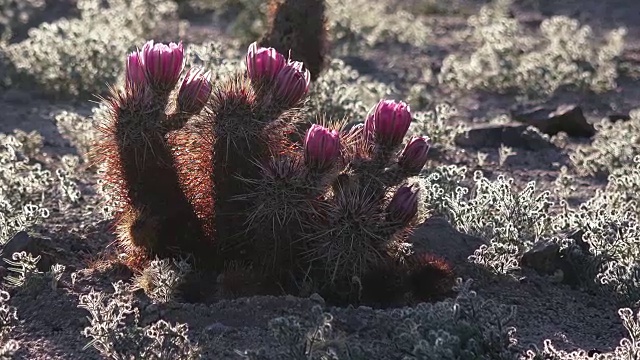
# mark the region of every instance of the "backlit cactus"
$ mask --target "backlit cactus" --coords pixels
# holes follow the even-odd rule
[[[419,173],[425,163],[429,145],[427,137],[414,138],[403,148],[402,143],[411,121],[410,108],[403,102],[381,100],[362,127],[356,127],[346,132],[315,124],[297,138],[305,140],[297,144],[291,138],[303,116],[304,98],[309,90],[310,74],[301,63],[288,59],[273,49],[250,45],[246,58],[246,70],[212,85],[210,73],[198,68],[188,70],[178,86],[183,67],[182,45],[150,43],[128,56],[124,87],[115,88],[105,102],[111,111],[101,127],[104,136],[94,150],[105,167],[104,178],[119,207],[116,221],[118,236],[134,263],[143,261],[151,255],[192,254],[200,266],[223,271],[232,263],[242,264],[259,278],[277,279],[280,287],[295,294],[303,283],[311,282],[315,290],[340,297],[353,298],[353,278],[371,280],[372,274],[394,272],[387,277],[403,288],[419,274],[421,266],[430,267],[434,261],[407,261],[416,258],[408,238],[416,221],[419,197],[417,188],[407,183],[407,178]]]

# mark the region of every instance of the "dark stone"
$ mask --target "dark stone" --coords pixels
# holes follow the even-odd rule
[[[542,132],[549,135],[555,135],[560,132],[564,132],[568,135],[574,137],[592,137],[596,132],[594,126],[587,121],[581,108],[576,105],[565,104],[553,109],[539,107],[523,110],[515,110],[511,112],[512,118],[517,121],[536,127]]]
[[[469,148],[498,148],[503,145],[510,147],[531,150],[537,150],[556,147],[551,142],[536,130],[527,125],[510,123],[506,124],[482,124],[474,127],[456,136],[455,141],[456,145]]]
[[[12,260],[12,254],[20,252],[25,252],[30,254],[34,257],[40,256],[41,258],[37,265],[39,271],[46,272],[50,271],[51,266],[56,263],[51,246],[51,239],[37,236],[24,231],[20,231],[13,238],[6,243],[0,252],[0,266],[12,267],[4,261],[7,259]]]
[[[560,256],[560,247],[557,243],[551,242],[539,242],[523,254],[520,262],[521,266],[530,268],[535,270],[539,273],[547,275],[554,273],[559,268]]]
[[[414,249],[417,253],[423,251],[437,255],[454,264],[461,264],[467,262],[467,258],[471,255],[482,245],[487,243],[483,239],[462,233],[455,229],[444,217],[435,216],[428,219],[414,230],[411,240],[414,245]]]

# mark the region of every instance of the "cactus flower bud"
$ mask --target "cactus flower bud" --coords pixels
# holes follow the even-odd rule
[[[148,81],[158,89],[162,91],[167,91],[172,89],[176,84],[180,77],[184,64],[184,51],[182,43],[176,44],[172,42],[168,45],[161,43],[154,44],[154,40],[149,40],[143,47],[142,51],[144,66],[146,70]]]
[[[398,163],[403,169],[412,173],[418,173],[421,171],[427,160],[427,154],[430,147],[429,137],[424,136],[414,136],[405,147],[399,156]]]
[[[307,93],[309,89],[310,79],[310,73],[301,62],[293,61],[289,61],[279,72],[276,78],[276,83],[277,87],[276,92],[279,98],[288,106],[292,106],[299,102]]]
[[[147,84],[144,65],[142,57],[139,51],[135,51],[128,55],[126,65],[126,85],[129,87],[133,87],[144,88]]]
[[[284,56],[276,51],[274,48],[268,48],[258,47],[256,41],[249,46],[246,58],[247,73],[252,81],[256,81],[259,79],[264,79],[268,81],[273,81],[282,68],[286,65],[286,60]]]
[[[316,124],[313,124],[306,134],[304,145],[304,156],[306,165],[312,170],[321,171],[327,170],[334,164],[340,153],[340,139],[338,131],[328,129]]]
[[[185,113],[194,114],[200,112],[208,100],[212,90],[211,77],[211,72],[205,72],[203,68],[195,67],[190,69],[189,69],[181,85],[178,95],[178,101],[179,109]]]
[[[416,215],[418,211],[418,199],[419,189],[414,185],[409,186],[403,185],[396,192],[387,207],[388,221],[404,224],[409,223]]]
[[[373,140],[377,143],[384,146],[395,147],[400,145],[410,126],[412,119],[409,105],[401,101],[397,102],[390,100],[381,100],[376,106],[373,111],[368,117],[365,122],[365,135],[368,140]]]

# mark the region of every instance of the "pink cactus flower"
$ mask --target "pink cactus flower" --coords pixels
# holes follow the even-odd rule
[[[140,52],[136,51],[129,54],[127,58],[126,69],[126,85],[131,88],[133,87],[144,88],[147,84],[144,65],[142,57]]]
[[[384,146],[393,147],[400,145],[409,128],[412,118],[409,105],[401,101],[397,102],[392,100],[381,100],[376,106],[365,121],[365,127],[364,134],[366,138]]]
[[[212,91],[211,76],[211,72],[199,67],[194,67],[189,69],[181,85],[178,95],[178,104],[181,111],[191,114],[196,114],[200,112],[205,105]]]
[[[313,124],[306,134],[304,145],[304,154],[305,162],[310,169],[318,171],[324,171],[332,167],[339,156],[341,148],[339,132],[335,130],[330,130],[317,124]]]
[[[388,220],[394,222],[405,224],[409,223],[416,215],[418,211],[418,201],[419,189],[414,185],[408,186],[403,184],[396,192],[387,207]]]
[[[246,58],[247,73],[252,81],[257,81],[260,79],[264,79],[268,81],[273,81],[282,68],[286,65],[286,61],[285,57],[273,48],[258,47],[257,43],[255,42],[249,46]]]
[[[310,83],[310,72],[306,69],[304,67],[303,63],[295,61],[289,61],[280,71],[276,77],[277,95],[287,106],[294,106],[307,95]]]
[[[161,43],[154,43],[153,39],[144,45],[142,51],[143,61],[146,71],[148,81],[158,89],[164,91],[170,90],[175,86],[179,79],[184,65],[184,51],[182,41],[177,44],[172,42],[168,45]]]
[[[430,147],[429,137],[423,136],[414,136],[405,147],[401,153],[398,162],[401,167],[402,168],[411,173],[419,173],[427,162],[427,154]]]

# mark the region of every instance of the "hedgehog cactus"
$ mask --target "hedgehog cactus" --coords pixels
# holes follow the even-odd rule
[[[318,291],[348,292],[354,277],[364,278],[383,269],[405,269],[396,273],[405,281],[420,268],[406,262],[413,257],[408,237],[416,220],[418,204],[417,187],[407,184],[406,179],[419,173],[425,164],[429,143],[427,137],[415,137],[402,147],[411,119],[410,109],[405,103],[381,99],[363,125],[345,132],[315,124],[307,130],[302,143],[290,140],[303,116],[304,98],[309,90],[310,74],[303,64],[286,58],[274,49],[250,45],[246,58],[246,70],[212,85],[210,74],[202,69],[189,69],[178,89],[183,57],[181,44],[154,44],[151,40],[139,51],[128,56],[124,88],[115,89],[105,101],[111,111],[102,128],[105,135],[95,150],[106,167],[104,177],[120,207],[116,221],[118,236],[130,255],[139,260],[151,254],[168,255],[183,252],[191,253],[202,264],[222,271],[231,263],[242,263],[260,274],[279,279],[285,289],[295,291],[295,285],[311,279]]]
[[[103,137],[95,147],[98,163],[104,165],[104,179],[119,208],[116,224],[119,239],[129,250],[132,260],[153,254],[163,256],[173,254],[177,251],[192,252],[201,250],[202,233],[198,218],[187,198],[183,193],[168,137],[170,132],[186,122],[188,115],[174,109],[168,110],[175,101],[169,94],[178,81],[183,67],[183,53],[182,44],[155,44],[151,41],[144,45],[143,50],[134,52],[127,57],[124,88],[111,88],[111,94],[105,101],[109,114],[100,127]]]

